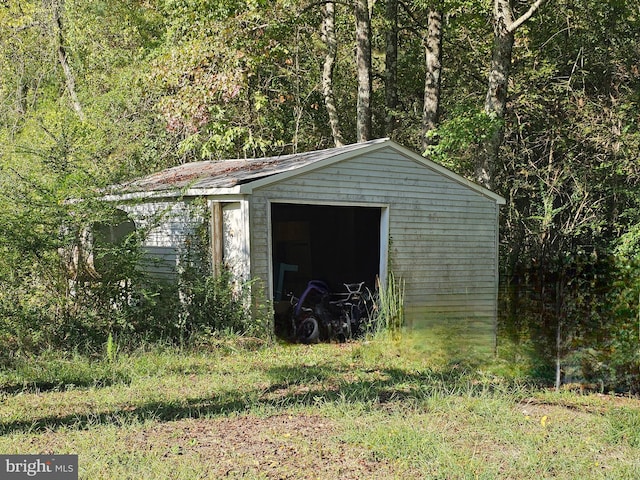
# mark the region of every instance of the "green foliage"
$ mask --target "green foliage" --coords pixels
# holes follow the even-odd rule
[[[188,240],[186,250],[181,261],[182,266],[178,282],[179,293],[181,300],[181,310],[177,319],[176,334],[179,338],[187,340],[205,336],[235,334],[267,338],[273,334],[273,311],[263,300],[263,294],[255,281],[243,281],[234,277],[233,272],[224,265],[220,265],[215,268],[211,263],[209,232],[204,221]]]
[[[181,292],[184,296],[185,305],[180,327],[188,336],[200,333],[214,334],[221,333],[225,334],[229,333],[253,335],[258,333],[253,325],[250,309],[250,284],[244,285],[237,285],[231,273],[226,269],[222,268],[220,275],[192,276],[188,273],[183,273],[181,283]]]
[[[116,359],[117,351],[117,347],[114,341],[113,334],[109,333],[105,347],[105,354],[107,361],[113,363]]]
[[[183,158],[198,159],[206,157],[227,158],[263,155],[268,152],[280,152],[290,144],[297,148],[308,141],[302,134],[317,115],[319,96],[314,86],[300,80],[304,77],[319,75],[318,66],[311,60],[315,57],[309,53],[314,48],[307,24],[303,20],[307,14],[298,17],[292,14],[298,7],[292,2],[206,2],[202,5],[179,1],[166,3],[173,11],[168,17],[167,27],[170,33],[165,46],[157,52],[148,76],[148,82],[158,100],[156,106],[164,119],[166,127],[178,143],[178,151]],[[179,10],[173,10],[176,3]]]
[[[136,240],[130,237],[123,245],[105,246],[94,248],[87,240],[87,232],[98,219],[105,221],[110,214],[107,206],[100,209],[91,202],[79,203],[45,201],[40,197],[41,202],[11,213],[5,212],[0,218],[5,234],[2,238],[2,255],[0,261],[0,317],[2,336],[0,340],[5,348],[15,354],[52,348],[96,350],[105,342],[109,333],[128,332],[143,333],[152,313],[141,299],[150,294],[154,287],[146,281],[136,267],[139,256]],[[97,271],[93,260],[101,256],[110,259],[108,267]]]
[[[508,200],[503,216],[503,278],[511,284],[504,299],[506,328],[515,330],[525,345],[534,347],[538,360],[549,367],[558,358],[567,380],[592,382],[606,389],[636,390],[638,343],[629,341],[629,327],[637,318],[637,283],[628,272],[635,270],[633,259],[622,260],[617,243],[637,223],[638,183],[637,155],[627,153],[638,148],[637,120],[628,114],[629,105],[637,105],[638,77],[627,61],[638,60],[640,52],[627,40],[637,32],[638,16],[624,5],[612,9],[612,2],[579,1],[582,10],[568,8],[562,16],[552,9],[541,9],[514,50],[510,107],[498,176],[499,190]],[[559,331],[561,345],[556,346]]]
[[[393,338],[399,338],[402,330],[405,324],[404,307],[404,290],[405,292],[404,280],[395,278],[394,272],[389,272],[385,285],[378,281],[375,303],[370,321],[374,335],[389,335]]]
[[[254,284],[238,285],[227,270],[215,277],[192,256],[185,258],[185,267],[177,283],[154,281],[139,268],[143,258],[139,243],[147,232],[139,230],[128,233],[119,241],[100,241],[101,226],[115,224],[122,220],[121,213],[105,202],[87,200],[76,202],[62,202],[56,216],[40,217],[41,212],[26,209],[17,218],[6,212],[0,218],[5,230],[0,261],[0,343],[7,354],[14,356],[55,348],[93,352],[104,351],[107,358],[113,360],[120,346],[132,347],[141,342],[179,342],[192,341],[200,335],[238,333],[263,337],[271,326],[266,320],[267,311],[263,309],[254,322],[251,310],[251,299],[258,297]],[[16,241],[17,236],[23,236],[23,243]]]
[[[93,267],[101,269],[101,278],[94,278],[88,264],[72,284],[57,252],[78,249],[87,227],[116,221],[117,213],[92,200],[102,186],[191,160],[287,153],[331,146],[330,133],[318,83],[324,50],[319,31],[321,4],[291,0],[264,1],[180,0],[64,0],[62,38],[86,119],[81,122],[71,108],[65,75],[60,67],[57,48],[60,38],[52,19],[52,2],[7,0],[0,8],[0,297],[2,355],[46,345],[89,344],[99,351],[111,332],[115,341],[127,343],[123,337],[171,338],[210,325],[223,330],[222,310],[207,320],[197,308],[219,303],[234,312],[228,319],[234,331],[256,326],[242,323],[240,309],[255,309],[257,284],[229,285],[205,272],[184,271],[180,288],[190,296],[181,304],[177,285],[160,284],[138,271],[140,232],[120,243],[93,250]],[[638,241],[640,123],[637,114],[640,103],[639,45],[640,17],[634,2],[582,0],[559,2],[541,9],[517,31],[510,76],[508,106],[503,126],[482,113],[492,46],[491,1],[405,1],[399,11],[397,130],[384,133],[385,2],[374,2],[372,12],[374,136],[389,135],[412,149],[420,149],[424,64],[425,10],[436,7],[445,14],[440,123],[429,157],[467,177],[472,178],[478,145],[497,128],[504,128],[505,137],[496,171],[496,191],[508,199],[501,211],[502,278],[506,285],[502,328],[522,343],[522,352],[536,352],[531,368],[544,377],[556,355],[555,332],[562,327],[561,356],[578,357],[589,377],[615,388],[634,388],[637,383]],[[338,1],[336,24],[339,51],[333,81],[343,133],[352,142],[356,99],[352,8]],[[514,6],[519,14],[529,6],[522,2]],[[81,203],[68,203],[69,198],[88,199]]]
[[[436,130],[429,134],[438,141],[423,153],[429,158],[462,175],[469,177],[473,175],[474,162],[477,149],[484,139],[491,136],[501,124],[499,120],[490,118],[484,111],[478,110],[474,112],[473,107],[462,105],[459,110],[453,113],[450,119],[444,120]]]
[[[615,276],[603,310],[607,322],[602,326],[598,340],[594,345],[591,361],[586,363],[586,373],[590,379],[602,382],[607,388],[625,391],[640,392],[640,265],[638,228],[636,226],[620,238],[616,251]]]
[[[182,342],[201,332],[228,332],[258,335],[268,330],[263,311],[257,322],[250,321],[250,300],[257,291],[253,285],[236,285],[227,271],[217,278],[197,268],[193,258],[185,259],[186,268],[179,283],[154,280],[139,267],[146,260],[140,247],[149,229],[162,218],[163,212],[145,228],[137,228],[117,206],[104,201],[98,188],[110,175],[91,161],[92,149],[82,144],[87,138],[86,124],[52,122],[51,130],[43,126],[41,130],[42,140],[38,148],[30,147],[13,152],[11,161],[33,158],[30,168],[19,173],[8,161],[4,170],[0,217],[0,343],[6,358],[54,348],[101,353],[106,344],[106,356],[111,359],[119,346],[131,346],[143,341]]]
[[[137,267],[140,257],[139,243],[144,232],[133,232],[115,243],[100,242],[98,226],[118,223],[122,213],[109,204],[100,200],[98,188],[108,176],[100,167],[91,162],[91,147],[84,146],[87,136],[86,126],[65,120],[58,123],[55,117],[49,125],[33,131],[40,133],[39,146],[20,147],[7,156],[3,171],[0,216],[0,340],[4,351],[13,356],[51,348],[76,349],[94,351],[101,349],[109,334],[132,333],[148,336],[147,327],[172,310],[160,314],[161,301],[150,301],[163,287],[148,281]],[[17,170],[16,163],[31,160],[26,169]]]

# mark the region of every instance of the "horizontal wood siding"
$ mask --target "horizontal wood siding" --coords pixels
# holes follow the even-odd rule
[[[297,202],[343,203],[389,205],[390,253],[389,257],[390,269],[406,282],[406,306],[410,323],[415,326],[454,322],[478,332],[481,336],[493,331],[496,312],[497,264],[496,226],[498,206],[495,201],[391,149],[383,149],[262,187],[253,191],[250,210],[251,226],[252,276],[269,279],[269,256],[268,200]]]
[[[186,240],[204,220],[190,205],[188,201],[173,201],[156,201],[123,205],[121,207],[135,223],[136,229],[146,231],[142,245],[144,256],[141,267],[153,278],[169,281],[175,280],[180,263],[181,258],[185,252]]]

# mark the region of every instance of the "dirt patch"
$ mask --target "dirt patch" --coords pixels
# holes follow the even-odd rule
[[[590,394],[592,395],[577,396],[549,399],[532,397],[522,401],[519,403],[525,408],[538,410],[542,413],[547,413],[548,410],[560,409],[596,414],[600,414],[604,413],[612,408],[623,408],[640,409],[640,399],[635,397],[599,394]]]
[[[339,439],[337,426],[328,418],[310,415],[278,415],[267,418],[246,417],[215,419],[190,419],[160,424],[137,433],[135,437],[128,439],[131,448],[143,451],[154,452],[170,460],[173,456],[188,455],[206,458],[210,467],[208,474],[210,478],[229,478],[251,476],[273,479],[290,479],[307,478],[311,472],[316,479],[330,479],[397,478],[399,473],[389,462],[375,459],[364,449],[347,444]]]

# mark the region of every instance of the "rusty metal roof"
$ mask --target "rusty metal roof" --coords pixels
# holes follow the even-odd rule
[[[192,189],[229,188],[281,173],[293,170],[377,143],[382,143],[388,139],[379,139],[368,142],[358,143],[330,149],[278,156],[258,158],[192,162],[164,170],[118,186],[116,190],[120,193],[137,192],[154,192],[187,188]]]

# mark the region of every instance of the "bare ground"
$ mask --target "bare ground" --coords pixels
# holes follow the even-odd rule
[[[401,472],[387,461],[374,459],[365,449],[346,444],[340,440],[336,425],[329,419],[318,416],[297,414],[299,415],[278,415],[266,418],[248,416],[219,419],[189,419],[159,424],[139,432],[132,438],[126,439],[131,448],[164,456],[169,461],[173,456],[190,455],[206,459],[210,466],[208,473],[210,478],[258,477],[272,479],[290,479],[309,478],[310,471],[317,479],[413,478],[410,472]]]

